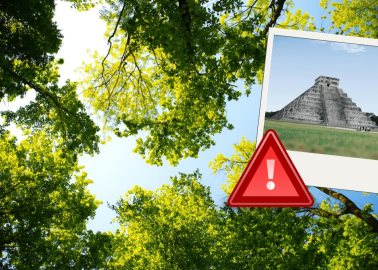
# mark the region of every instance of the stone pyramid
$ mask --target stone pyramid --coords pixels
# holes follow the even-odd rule
[[[347,95],[339,86],[339,79],[325,76],[320,76],[315,81],[314,85],[279,111],[274,114],[270,119],[299,122],[337,127],[350,128],[355,129],[361,127],[377,128],[377,126]]]

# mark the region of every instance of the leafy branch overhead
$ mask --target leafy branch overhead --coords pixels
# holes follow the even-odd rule
[[[58,51],[62,37],[53,18],[55,5],[53,1],[30,1],[27,6],[21,1],[7,1],[0,4],[0,51],[5,53],[0,53],[0,100],[12,102],[18,97],[22,98],[32,91],[35,95],[35,99],[15,112],[11,111],[2,111],[5,122],[1,128],[2,132],[11,123],[18,124],[22,129],[39,130],[44,130],[57,139],[62,139],[68,150],[79,154],[84,152],[91,153],[97,152],[99,139],[97,135],[98,128],[90,118],[76,93],[76,85],[68,81],[63,86],[59,86],[58,66],[63,63],[62,59],[56,61],[54,54]]]
[[[0,135],[0,162],[1,166],[0,181],[0,251],[2,255],[0,259],[0,269],[39,269],[40,267],[66,269],[89,269],[93,260],[89,258],[93,252],[81,253],[88,247],[94,243],[93,233],[86,230],[87,220],[95,215],[95,210],[100,203],[88,190],[87,186],[92,182],[77,164],[75,154],[67,152],[65,148],[57,146],[53,139],[46,132],[37,132],[21,142],[17,142],[16,138],[7,133]],[[109,246],[109,239],[104,235],[98,234],[97,250]],[[71,264],[73,268],[66,268]]]
[[[85,66],[87,77],[82,86],[86,98],[95,110],[103,116],[105,126],[119,136],[139,135],[135,151],[143,156],[148,163],[161,165],[164,158],[174,165],[184,158],[197,156],[200,151],[208,148],[214,144],[212,136],[221,132],[225,128],[233,128],[226,118],[226,105],[228,101],[238,100],[242,93],[238,81],[243,81],[245,85],[245,93],[249,94],[258,74],[261,74],[265,56],[265,45],[268,28],[277,24],[278,18],[287,11],[291,1],[238,1],[200,1],[188,0],[170,1],[166,0],[154,1],[145,0],[141,1],[108,1],[108,5],[103,11],[102,16],[108,26],[107,34],[109,47],[106,55],[95,54],[93,63]],[[304,15],[304,28],[310,18]]]

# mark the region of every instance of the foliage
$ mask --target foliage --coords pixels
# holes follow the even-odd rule
[[[73,151],[78,154],[85,152],[92,154],[98,151],[98,145],[99,139],[97,134],[98,128],[91,119],[87,113],[83,104],[79,101],[77,97],[75,84],[67,81],[65,85],[60,87],[56,84],[49,86],[49,89],[44,92],[48,97],[43,95],[38,95],[28,104],[15,111],[10,110],[2,112],[4,122],[2,127],[5,128],[11,124],[16,124],[23,129],[29,129],[33,132],[37,132],[42,130],[48,133],[50,137],[59,140],[63,139],[62,143],[66,148],[67,151]],[[53,93],[50,98],[49,90]]]
[[[246,138],[242,138],[239,144],[233,145],[235,152],[230,158],[225,157],[223,154],[219,154],[212,162],[210,162],[209,166],[213,171],[215,173],[219,171],[223,171],[227,174],[227,179],[226,183],[222,185],[222,188],[225,193],[229,195],[231,193],[238,181],[245,168],[246,164],[251,158],[257,144],[246,139]]]
[[[364,0],[347,0],[337,1],[321,0],[321,6],[328,11],[328,16],[332,23],[330,29],[331,31],[335,31],[339,34],[374,38],[378,38],[378,20],[377,13],[378,5],[376,1]]]
[[[276,112],[277,114],[277,111],[273,111],[271,112],[266,112],[265,114],[265,118],[269,118],[272,117]]]
[[[219,245],[221,249],[218,253],[218,260],[222,262],[223,267],[220,269],[315,269],[317,265],[316,259],[317,255],[305,246],[309,233],[308,229],[310,225],[311,220],[304,216],[298,216],[295,209],[276,209],[268,208],[264,209],[258,208],[233,210],[229,208],[224,208],[225,215],[219,228],[226,237],[220,239]]]
[[[366,113],[366,114],[372,121],[376,123],[377,127],[378,125],[378,116],[373,113]]]
[[[83,105],[78,99],[75,84],[68,81],[63,86],[59,86],[58,67],[64,60],[55,60],[54,55],[58,50],[61,43],[61,35],[53,19],[55,5],[54,1],[48,0],[41,1],[31,0],[26,6],[24,1],[1,1],[0,7],[0,100],[11,102],[17,98],[24,98],[27,92],[34,93],[36,97],[26,106],[19,108],[16,112],[12,111],[1,112],[6,121],[1,127],[2,132],[11,122],[25,128],[29,128],[33,131],[44,130],[57,139],[64,138],[68,151],[74,150],[78,153],[86,152],[91,153],[98,151],[98,138],[96,134],[98,129],[87,114]]]
[[[102,0],[66,0],[64,1],[72,3],[72,7],[80,11],[85,11],[90,10],[90,9],[100,5],[103,4],[104,1]]]
[[[111,269],[251,269],[269,267],[276,269],[284,269],[304,264],[305,255],[304,243],[307,234],[306,230],[307,218],[301,218],[296,216],[294,211],[289,209],[258,209],[234,211],[228,208],[218,209],[211,199],[209,190],[199,183],[200,174],[196,172],[189,175],[182,174],[171,179],[172,184],[163,186],[155,192],[136,187],[131,190],[117,203],[116,210],[120,227],[114,238],[114,259],[111,263]]]
[[[56,266],[60,269],[77,269],[78,257],[89,258],[96,249],[88,250],[89,246],[83,246],[86,242],[90,243],[94,237],[93,233],[85,233],[88,218],[93,217],[99,202],[86,188],[91,181],[78,166],[73,153],[66,152],[62,146],[58,145],[45,133],[39,132],[18,143],[9,133],[2,134],[0,138],[0,178],[0,269],[38,269],[42,267],[50,269]],[[107,236],[96,236],[102,238]]]
[[[276,24],[279,16],[287,12],[290,2],[261,0],[255,1],[207,1],[181,0],[177,1],[159,0],[127,1],[109,0],[103,12],[103,18],[108,25],[107,35],[110,49],[106,55],[94,54],[94,62],[84,66],[87,77],[82,85],[86,97],[96,112],[103,116],[105,128],[112,130],[119,136],[139,135],[134,151],[142,155],[148,163],[161,165],[164,157],[174,166],[183,158],[196,157],[200,151],[208,148],[214,144],[212,135],[219,133],[225,128],[233,128],[227,119],[225,109],[227,101],[238,99],[242,93],[235,83],[242,80],[245,84],[245,93],[249,94],[257,76],[261,78],[264,61],[267,29]],[[281,23],[285,28],[290,22],[298,28],[310,27],[310,15],[297,12]]]
[[[378,259],[376,255],[378,250],[378,232],[371,232],[371,228],[365,222],[353,215],[340,215],[340,208],[343,207],[336,204],[332,205],[328,200],[322,202],[319,208],[326,213],[333,213],[333,215],[320,215],[318,219],[315,219],[315,225],[312,229],[312,233],[308,240],[307,245],[316,247],[315,251],[318,255],[318,262],[326,264],[328,269],[375,269],[378,265]],[[371,213],[371,205],[366,205],[363,210],[366,214]]]
[[[205,188],[198,181],[200,174],[197,172],[187,175],[182,174],[178,177],[171,178],[172,185],[164,185],[155,191],[149,191],[137,186],[127,192],[124,198],[120,200],[114,208],[117,213],[117,220],[120,224],[120,228],[114,236],[114,245],[113,258],[110,269],[211,269],[213,262],[211,255],[215,247],[215,238],[219,232],[215,228],[217,212],[210,196],[209,188]]]
[[[0,40],[1,64],[5,64],[5,62],[11,62],[17,59],[21,61],[26,61],[30,64],[33,64],[41,66],[51,61],[51,54],[57,52],[61,42],[61,36],[56,24],[53,20],[54,10],[55,6],[54,1],[50,0],[39,1],[35,0],[30,0],[27,5],[22,1],[2,1],[0,5]],[[17,82],[9,82],[8,87],[2,89],[2,98],[6,94],[10,95],[15,94],[20,94],[23,92],[16,92]],[[2,74],[2,80],[5,79],[4,74]]]

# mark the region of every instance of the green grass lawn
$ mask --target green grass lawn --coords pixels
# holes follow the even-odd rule
[[[374,159],[378,160],[378,132],[362,132],[351,130],[347,130],[327,127],[279,121],[265,120],[265,124],[264,129],[274,129],[278,134],[286,149],[291,150],[315,153],[336,155],[343,156],[362,158]]]

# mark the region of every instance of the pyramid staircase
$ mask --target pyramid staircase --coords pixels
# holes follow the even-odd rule
[[[325,85],[326,86],[320,86],[322,91],[324,111],[325,115],[325,124],[336,127],[347,127],[347,123],[344,111],[344,107],[337,87],[333,86],[329,86]]]

